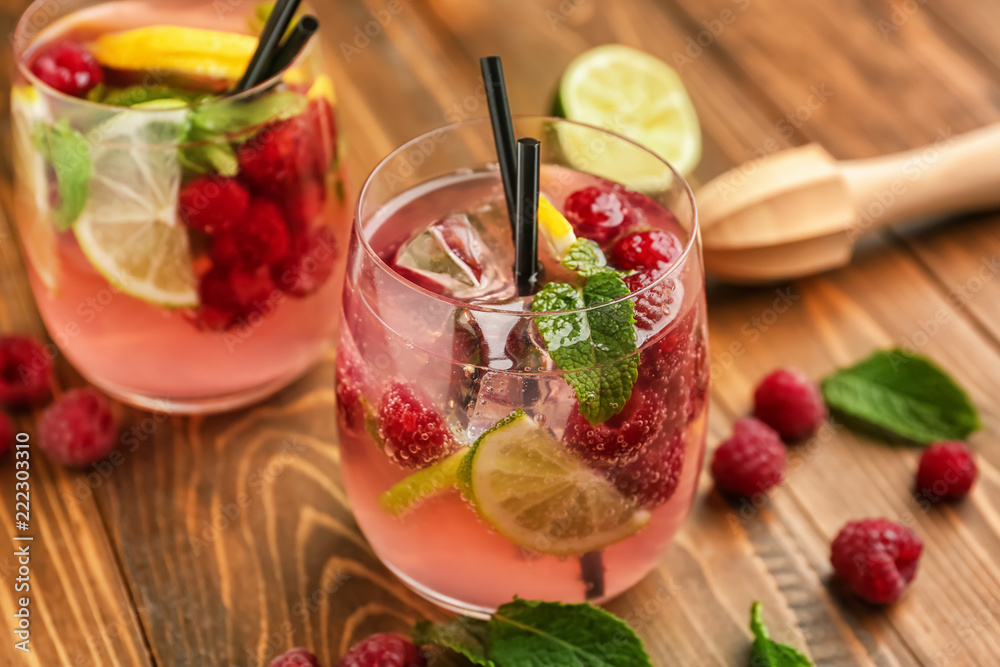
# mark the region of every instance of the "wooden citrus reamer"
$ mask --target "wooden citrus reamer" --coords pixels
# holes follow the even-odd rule
[[[865,233],[903,220],[1000,206],[1000,124],[955,137],[945,137],[930,146],[873,159],[837,161],[817,144],[787,150],[732,170],[710,181],[697,192],[706,267],[721,279],[744,283],[772,282],[816,273],[849,264],[855,240]]]

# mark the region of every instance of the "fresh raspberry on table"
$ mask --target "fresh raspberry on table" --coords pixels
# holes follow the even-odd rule
[[[759,420],[752,418],[744,418],[735,423],[731,437],[719,445],[715,452],[711,465],[711,474],[716,484],[722,491],[747,497],[767,491],[782,481],[785,467],[785,448],[776,432]]]
[[[47,400],[51,395],[50,383],[52,374],[52,363],[41,342],[32,336],[0,336],[0,402],[12,407],[23,408]]]
[[[38,445],[50,458],[65,465],[83,466],[105,458],[115,447],[118,430],[107,399],[96,389],[88,387],[69,391],[58,398],[44,411],[38,423]]]
[[[663,504],[672,497],[680,481],[685,459],[685,452],[683,434],[678,431],[669,441],[650,443],[634,461],[613,471],[612,478],[617,489],[626,497],[645,509],[653,509]]]
[[[443,418],[433,407],[427,397],[400,380],[391,381],[381,396],[378,408],[378,432],[384,452],[395,463],[406,468],[424,468],[443,458],[457,449],[458,444]]]
[[[940,500],[955,500],[968,494],[978,474],[978,470],[971,449],[962,442],[949,441],[932,444],[922,453],[916,477],[916,487],[922,497],[934,502]]]
[[[368,384],[369,378],[367,367],[349,334],[345,331],[341,335],[336,357],[335,378],[335,392],[339,423],[347,432],[360,432],[365,426],[365,408],[362,400],[364,389]]]
[[[33,74],[48,85],[63,93],[77,97],[83,97],[94,87],[103,81],[103,73],[98,63],[91,53],[78,44],[71,42],[60,42],[45,49],[35,58],[30,67]]]
[[[265,264],[274,264],[287,256],[290,246],[290,237],[280,209],[270,200],[254,196],[250,202],[249,208],[239,228],[235,230],[235,244],[242,262],[249,266],[255,267]]]
[[[653,229],[631,233],[615,241],[609,253],[609,261],[615,268],[623,270],[629,269],[640,270],[658,268],[662,269],[668,266],[678,258],[683,252],[683,246],[680,240],[673,234],[664,230]]]
[[[872,603],[880,604],[894,602],[901,596],[915,576],[923,546],[922,541],[908,528],[888,520],[879,518],[846,523],[834,540],[831,549],[831,562],[835,572],[853,592]]]
[[[275,285],[284,292],[296,297],[305,297],[318,291],[331,276],[338,253],[338,245],[331,229],[324,225],[310,232],[293,236],[290,242],[290,251],[284,259],[272,265],[271,275]]]
[[[635,298],[634,314],[637,328],[650,331],[655,329],[657,324],[670,312],[670,308],[674,305],[673,289],[675,284],[672,278],[663,280],[659,284],[655,284],[664,271],[660,268],[650,268],[624,277],[624,281],[632,293],[644,291]]]
[[[564,214],[573,227],[577,235],[590,239],[601,245],[605,245],[621,233],[637,224],[637,215],[625,199],[621,190],[616,186],[604,188],[590,186],[569,194],[564,203]]]
[[[397,633],[378,633],[356,643],[340,659],[337,667],[426,667],[427,663],[417,646],[407,638]]]
[[[240,170],[240,177],[252,185],[259,192],[276,197],[282,197],[285,193],[298,187],[300,183],[311,178],[315,160],[305,119],[301,115],[273,123],[237,148],[237,154]]]
[[[623,466],[635,460],[641,450],[655,440],[667,415],[667,408],[664,397],[653,391],[644,391],[636,387],[621,412],[598,424],[592,424],[580,413],[578,404],[574,408],[567,423],[564,439],[568,446],[595,468],[607,469],[617,465]]]
[[[803,439],[813,434],[827,416],[827,409],[821,395],[818,385],[807,378],[804,373],[796,369],[790,368],[776,370],[763,379],[756,389],[754,397],[754,416],[770,426],[789,442]]]
[[[190,228],[210,234],[233,228],[240,222],[247,211],[249,203],[249,194],[241,185],[232,179],[219,176],[202,176],[191,181],[179,193],[179,209],[182,219]]]
[[[293,648],[270,662],[270,667],[320,667],[320,664],[315,655],[303,648]]]
[[[7,414],[0,412],[0,459],[2,459],[13,446],[15,438],[15,428],[12,420]]]

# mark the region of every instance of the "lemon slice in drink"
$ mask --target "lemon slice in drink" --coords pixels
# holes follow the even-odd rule
[[[692,172],[701,158],[701,133],[697,114],[677,72],[660,60],[644,52],[622,45],[604,45],[584,52],[570,63],[560,81],[554,112],[558,116],[608,129],[631,139],[657,153],[684,176]],[[661,170],[639,157],[634,148],[624,148],[617,144],[595,145],[593,132],[572,131],[579,128],[564,128],[559,131],[560,139],[570,156],[577,155],[583,169],[645,190],[667,184]]]
[[[457,486],[459,467],[469,448],[464,448],[446,458],[405,478],[380,495],[378,501],[381,509],[394,516],[399,516],[414,508],[422,501]]]
[[[539,229],[554,257],[559,260],[563,258],[577,238],[572,226],[559,210],[545,197],[539,195],[539,210],[538,217]]]
[[[33,145],[32,132],[36,123],[50,123],[51,116],[45,103],[38,91],[32,86],[16,85],[11,90],[11,118],[14,147],[14,168],[17,178],[17,186],[14,192],[15,214],[26,252],[37,275],[49,290],[57,290],[59,274],[55,228],[48,218],[49,208],[48,186],[45,161]]]
[[[157,25],[113,33],[102,34],[91,45],[92,53],[100,64],[113,69],[132,70],[162,70],[209,77],[236,80],[243,74],[258,43],[258,38],[250,35],[180,26]]]
[[[638,509],[615,489],[612,484],[577,458],[545,428],[518,410],[481,435],[459,469],[460,483],[471,498],[479,514],[500,533],[518,545],[537,552],[562,556],[573,556],[601,549],[637,533],[649,521],[649,513]]]
[[[176,146],[186,111],[182,109],[125,111],[114,116],[90,133],[91,174],[87,204],[73,228],[80,247],[94,267],[115,287],[141,300],[172,308],[196,306],[198,302],[186,228],[179,219],[177,205],[181,175]]]

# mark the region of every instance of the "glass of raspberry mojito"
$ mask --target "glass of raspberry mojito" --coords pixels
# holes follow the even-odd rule
[[[487,119],[451,125],[405,144],[377,166],[360,195],[348,260],[336,378],[343,475],[357,522],[382,561],[414,590],[446,608],[481,616],[514,597],[563,601],[604,600],[629,588],[653,568],[690,509],[703,456],[708,366],[703,273],[694,204],[688,185],[670,166],[635,143],[600,129],[555,119],[515,118],[516,135],[541,138],[540,284],[534,295],[518,297],[512,273],[513,253],[510,225]]]
[[[257,36],[274,3],[214,3],[210,0],[147,0],[38,2],[25,12],[13,36],[17,68],[11,97],[16,181],[15,211],[33,292],[50,335],[70,361],[89,381],[125,402],[172,412],[213,412],[242,405],[274,392],[304,372],[335,339],[350,214],[344,200],[331,80],[324,74],[322,48],[315,37],[285,69],[245,93],[228,95],[257,46]]]

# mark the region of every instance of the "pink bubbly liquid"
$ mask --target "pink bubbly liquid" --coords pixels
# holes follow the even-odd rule
[[[466,614],[483,615],[515,597],[571,602],[587,599],[580,558],[542,554],[514,543],[494,530],[456,488],[422,500],[396,518],[379,507],[378,496],[414,471],[401,469],[384,454],[364,427],[351,427],[341,410],[341,464],[356,520],[380,559],[414,590],[443,606]],[[550,372],[512,372],[502,344],[490,347],[478,369],[455,357],[454,325],[420,308],[421,299],[389,277],[370,286],[371,272],[355,275],[363,251],[355,244],[351,250],[339,355],[364,366],[363,399],[375,406],[387,381],[401,377],[427,395],[463,444],[469,445],[492,424],[520,407],[562,438],[576,397],[563,378]],[[665,405],[658,435],[645,446],[652,450],[673,446],[684,448],[675,487],[668,499],[650,510],[651,518],[639,532],[603,549],[604,593],[598,599],[609,599],[635,584],[654,567],[690,509],[702,461],[706,423],[707,364],[703,275],[695,259],[672,277],[669,311],[650,331],[637,330],[640,364],[658,364],[644,388]],[[371,248],[382,258],[391,257],[399,244],[432,221],[454,213],[479,210],[497,226],[496,235],[485,233],[488,242],[509,252],[508,230],[496,172],[480,171],[436,179],[394,199],[365,226],[363,232]],[[542,166],[542,192],[562,211],[566,195],[589,185],[609,186],[608,182],[561,167]],[[686,242],[686,234],[674,217],[649,199],[633,193],[644,202],[644,226],[666,229]],[[499,322],[504,316],[476,315],[488,338],[510,340],[512,322]],[[507,310],[530,310],[530,299],[506,298],[480,302]],[[547,279],[565,280],[562,269],[546,261]],[[338,367],[338,394],[341,388],[342,367]]]
[[[199,308],[172,309],[141,300],[118,289],[90,264],[71,230],[38,235],[31,225],[46,224],[46,212],[34,209],[32,201],[19,201],[18,212],[35,299],[50,335],[74,366],[90,381],[121,400],[160,411],[212,412],[242,405],[272,393],[302,374],[336,338],[350,216],[338,153],[334,109],[329,101],[329,123],[313,144],[325,143],[334,156],[324,173],[316,173],[292,183],[283,193],[262,192],[240,172],[235,178],[253,198],[267,199],[278,205],[294,238],[289,207],[308,188],[313,204],[297,232],[322,242],[294,246],[308,256],[301,266],[318,274],[311,288],[294,293],[282,287],[277,277],[239,308],[207,319]],[[67,40],[86,45],[102,34],[156,25],[181,26],[250,34],[257,3],[214,3],[209,0],[123,1],[94,4],[51,22],[49,15],[28,17],[21,38],[31,41],[21,58],[28,63],[52,43]],[[66,117],[84,135],[121,110],[108,106],[89,105],[55,93],[45,85],[20,75],[16,85],[36,87],[55,121]],[[104,84],[116,87],[153,85],[218,95],[231,82],[160,72],[104,70]],[[322,71],[322,55],[316,38],[297,63],[301,75],[293,82],[280,84],[276,89],[304,94]],[[189,241],[195,279],[200,281],[215,267],[214,236],[191,229]],[[216,178],[219,174],[183,172],[181,187],[200,176]],[[270,266],[252,267],[258,276],[268,274]],[[237,151],[243,138],[227,142]],[[36,265],[37,258],[47,258],[46,266]],[[57,275],[56,285],[44,276]]]

